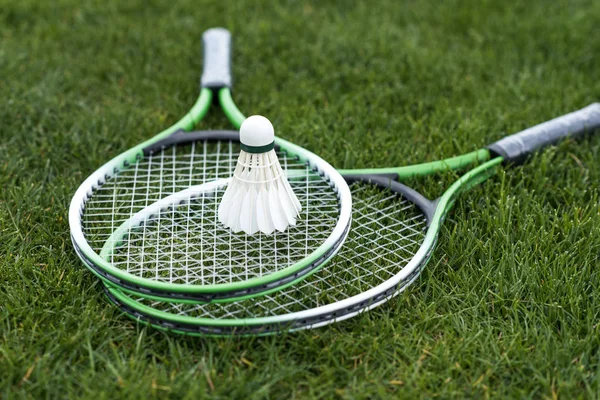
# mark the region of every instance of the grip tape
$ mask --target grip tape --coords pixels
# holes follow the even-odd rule
[[[225,87],[231,88],[232,84],[231,65],[231,34],[227,29],[221,28],[212,28],[205,31],[202,36],[203,42],[203,71],[201,79],[201,88],[219,89]]]
[[[520,132],[504,138],[486,147],[489,151],[496,155],[502,156],[506,162],[517,163],[523,162],[531,153],[543,147],[557,142],[566,137],[577,137],[600,128],[600,103],[594,103],[586,107],[527,129]]]

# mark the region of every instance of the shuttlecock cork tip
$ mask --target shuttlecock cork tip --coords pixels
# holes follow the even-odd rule
[[[240,140],[243,150],[249,153],[264,153],[274,149],[274,129],[270,121],[264,117],[259,115],[255,115],[247,118],[242,124],[240,128]]]

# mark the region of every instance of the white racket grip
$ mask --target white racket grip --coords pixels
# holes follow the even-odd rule
[[[557,142],[566,137],[577,137],[600,128],[600,103],[594,103],[581,109],[540,124],[520,132],[504,138],[486,147],[493,153],[503,157],[505,162],[516,163],[522,162],[533,152],[543,147]]]
[[[203,42],[203,71],[201,79],[201,88],[217,89],[225,87],[231,88],[232,84],[231,65],[231,34],[226,28],[212,28],[205,31],[202,36]]]

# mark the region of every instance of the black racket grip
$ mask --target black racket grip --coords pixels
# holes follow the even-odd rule
[[[520,132],[504,138],[486,147],[489,151],[496,155],[502,156],[506,163],[521,163],[533,152],[543,147],[557,142],[566,137],[577,137],[600,128],[600,103],[594,103],[586,107],[527,129]]]
[[[232,84],[231,65],[231,34],[226,28],[212,28],[205,31],[202,36],[203,44],[203,71],[201,79],[201,88],[219,89],[225,87],[231,88]]]

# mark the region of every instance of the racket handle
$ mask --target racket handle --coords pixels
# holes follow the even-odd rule
[[[231,88],[232,84],[231,65],[231,34],[226,28],[212,28],[205,31],[202,36],[203,42],[203,71],[201,79],[201,88],[219,89],[225,87]]]
[[[490,152],[504,158],[505,162],[518,163],[522,162],[533,152],[543,147],[557,142],[566,137],[577,137],[600,128],[600,103],[594,103],[586,107],[527,129],[520,132],[504,138],[486,147]]]

